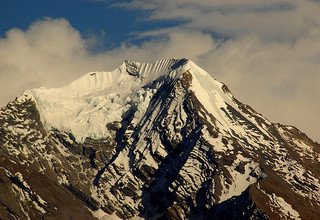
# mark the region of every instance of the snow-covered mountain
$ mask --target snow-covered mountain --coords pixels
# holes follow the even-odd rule
[[[126,61],[113,72],[91,72],[61,88],[42,88],[29,90],[0,110],[0,219],[137,219],[141,218],[150,219],[320,219],[320,145],[310,139],[295,127],[272,123],[250,107],[238,101],[223,83],[216,80],[189,59],[163,59],[151,64]]]

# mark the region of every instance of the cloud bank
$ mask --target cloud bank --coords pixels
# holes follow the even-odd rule
[[[143,33],[138,33],[138,37],[152,37],[140,45],[122,45],[118,48],[106,51],[92,52],[94,47],[98,43],[96,37],[85,38],[64,19],[44,19],[34,23],[25,31],[14,29],[10,30],[4,38],[0,39],[0,106],[19,95],[25,89],[42,86],[51,87],[62,86],[89,71],[111,70],[117,67],[126,59],[130,59],[143,62],[152,62],[157,59],[175,57],[186,57],[193,60],[218,79],[226,83],[238,99],[248,104],[273,121],[295,125],[313,138],[319,141],[320,101],[320,18],[316,12],[320,10],[320,2],[308,0],[296,1],[278,1],[246,0],[241,2],[234,0],[221,1],[215,0],[186,0],[159,0],[155,1],[137,0],[129,3],[118,5],[129,10],[145,10],[149,12],[148,20],[178,19],[184,22],[175,27],[165,29],[153,30]]]
[[[223,1],[217,0],[134,0],[129,2],[119,4],[119,6],[134,9],[146,10],[150,12],[148,20],[179,20],[184,22],[181,26],[184,28],[193,29],[201,31],[209,31],[218,33],[223,35],[236,36],[250,34],[257,34],[263,38],[276,39],[295,39],[299,37],[311,26],[320,24],[320,2],[315,0],[241,0],[227,0]]]

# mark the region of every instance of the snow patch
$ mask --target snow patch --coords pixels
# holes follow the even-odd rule
[[[222,193],[221,197],[220,195],[219,203],[223,202],[229,199],[234,196],[238,196],[242,194],[250,185],[255,183],[257,182],[257,178],[263,175],[262,172],[259,167],[258,164],[252,161],[250,162],[245,158],[241,155],[237,155],[237,160],[233,163],[231,167],[225,166],[226,169],[229,173],[231,177],[231,184],[228,184],[224,176],[220,176],[222,187],[223,185]],[[244,173],[241,173],[236,170],[236,168],[240,163],[241,161],[246,163],[244,166]],[[254,172],[257,176],[258,177],[253,177],[251,174]]]
[[[102,210],[103,209],[98,209],[100,210],[92,211],[93,216],[98,219],[101,220],[121,220],[121,218],[120,218],[114,213],[110,215]]]
[[[279,210],[282,213],[279,213],[282,218],[285,219],[291,218],[296,220],[301,219],[300,215],[297,211],[293,209],[291,205],[284,200],[283,198],[278,196],[273,193],[272,195],[268,195],[270,199],[271,206],[272,206]]]

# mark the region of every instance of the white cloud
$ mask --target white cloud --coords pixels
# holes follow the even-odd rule
[[[30,26],[28,30],[24,31],[17,29],[13,29],[7,32],[5,38],[0,39],[0,83],[1,95],[0,104],[2,105],[6,102],[12,99],[25,89],[40,86],[59,86],[71,80],[75,77],[81,76],[85,72],[95,69],[105,69],[108,65],[105,64],[103,59],[98,56],[93,55],[89,53],[89,44],[92,44],[92,39],[83,39],[77,30],[73,29],[69,23],[63,19],[50,19],[48,18],[41,21],[37,21]]]

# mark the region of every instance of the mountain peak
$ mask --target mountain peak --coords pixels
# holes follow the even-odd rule
[[[93,219],[95,215],[99,219],[118,217],[124,219],[281,219],[319,219],[320,187],[319,176],[320,146],[296,128],[272,123],[250,107],[236,100],[225,85],[217,81],[193,62],[185,59],[163,59],[150,64],[126,61],[118,68],[110,72],[91,72],[61,88],[47,89],[43,88],[26,91],[23,95],[0,110],[0,180],[6,184],[1,184],[0,191],[3,198],[0,203],[0,218],[56,218]]]
[[[210,112],[215,115],[219,113],[219,107],[214,107],[219,102],[211,98],[211,93],[218,97],[222,101],[223,99],[229,103],[233,102],[231,96],[223,91],[223,84],[215,80],[205,71],[191,61],[184,58],[182,59],[165,59],[159,60],[153,63],[140,63],[127,60],[116,69],[110,72],[91,72],[63,87],[50,89],[44,88],[34,89],[24,92],[34,99],[41,114],[45,125],[49,129],[53,128],[72,132],[79,141],[83,141],[88,137],[100,137],[106,134],[105,125],[111,120],[117,119],[120,120],[122,114],[128,110],[128,106],[132,104],[139,106],[147,105],[154,93],[164,84],[176,81],[185,73],[191,74],[192,81],[189,88],[194,92],[200,101],[206,108]]]

